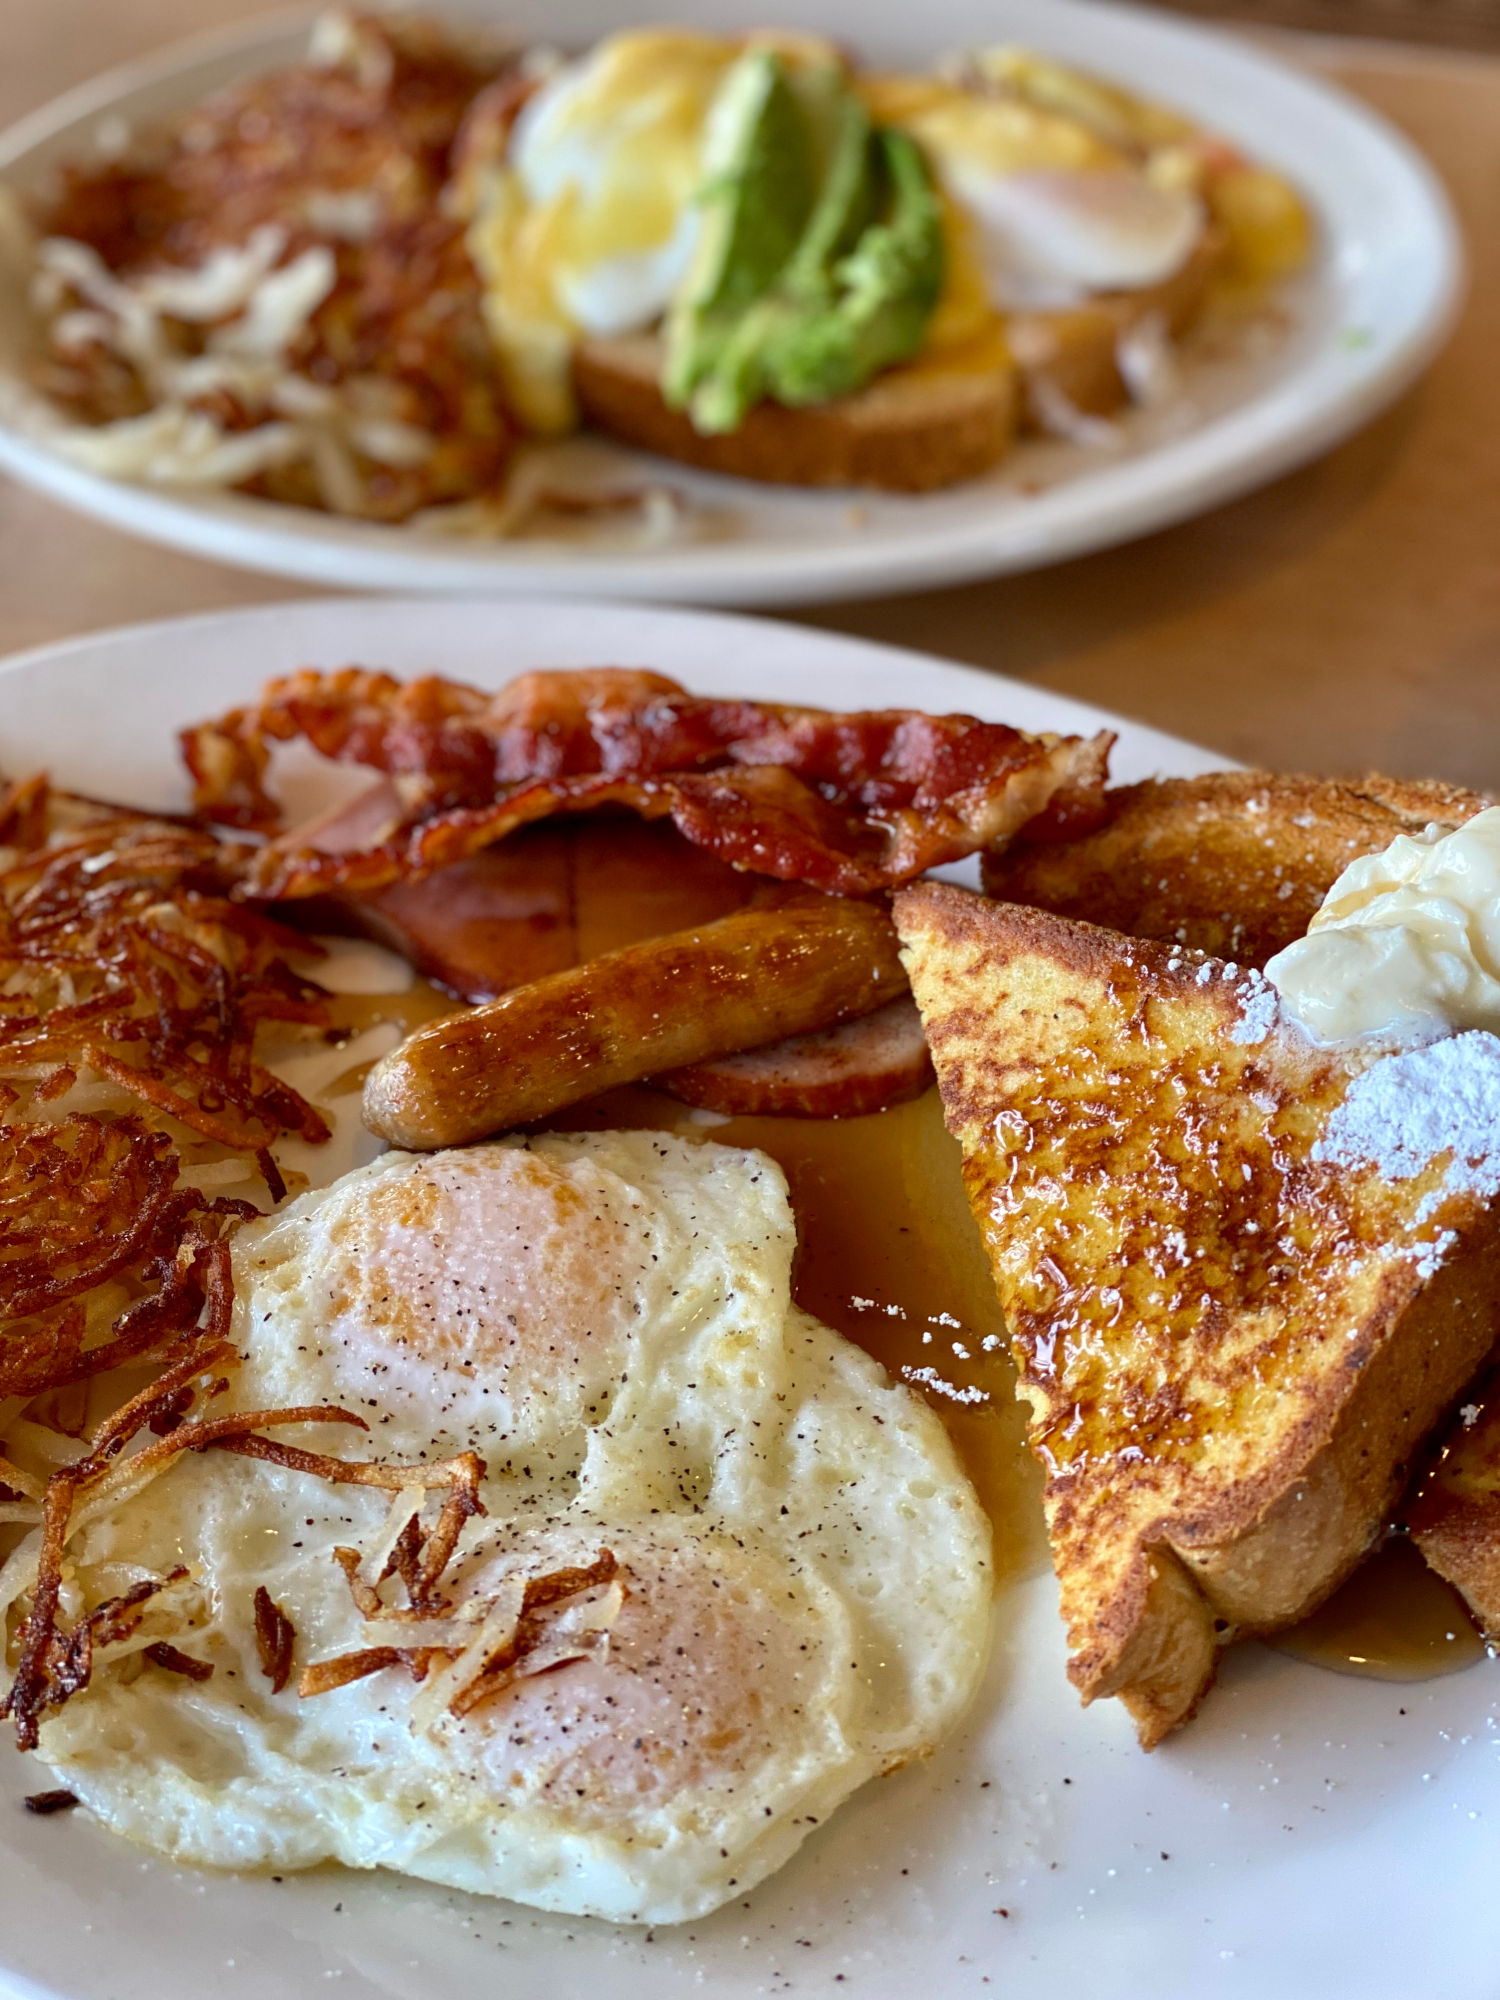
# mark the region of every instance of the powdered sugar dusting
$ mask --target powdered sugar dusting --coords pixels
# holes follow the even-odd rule
[[[1247,976],[1239,1018],[1230,1035],[1231,1042],[1242,1045],[1258,1045],[1264,1041],[1276,1025],[1280,998],[1275,987],[1258,972],[1252,970]]]
[[[1438,1155],[1452,1153],[1443,1184],[1443,1193],[1471,1192],[1485,1199],[1500,1192],[1500,1038],[1477,1030],[1383,1058],[1355,1078],[1311,1155],[1315,1161],[1346,1165],[1371,1163],[1386,1180],[1399,1181],[1419,1175]]]
[[[1458,1239],[1456,1233],[1451,1230],[1441,1230],[1433,1240],[1414,1244],[1407,1253],[1413,1261],[1417,1277],[1424,1282],[1433,1277],[1446,1257],[1457,1245]]]

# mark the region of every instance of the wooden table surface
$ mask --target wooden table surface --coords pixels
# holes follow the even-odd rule
[[[1469,240],[1472,288],[1456,336],[1426,379],[1382,419],[1331,455],[1250,497],[1144,541],[1026,577],[797,614],[817,624],[909,645],[1035,681],[1212,745],[1232,757],[1291,770],[1356,771],[1374,768],[1482,785],[1500,784],[1500,59],[1349,41],[1301,50],[1406,131],[1433,161],[1451,191]],[[285,581],[230,570],[125,538],[0,479],[0,652],[118,623],[306,595]],[[194,29],[264,10],[244,0],[48,0],[10,10],[0,82],[0,124],[100,69]]]

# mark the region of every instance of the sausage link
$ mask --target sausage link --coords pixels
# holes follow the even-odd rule
[[[612,1087],[861,1016],[907,990],[891,921],[883,906],[833,897],[808,897],[735,913],[707,926],[639,943],[532,982],[471,1011],[423,1026],[376,1066],[365,1083],[364,1118],[370,1130],[400,1146],[421,1150],[462,1144],[536,1121]]]

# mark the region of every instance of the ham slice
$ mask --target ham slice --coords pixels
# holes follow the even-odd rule
[[[528,829],[417,881],[400,881],[367,893],[344,891],[282,906],[281,915],[314,928],[370,936],[402,956],[427,979],[474,1004],[627,945],[715,921],[750,902],[760,885],[682,838],[670,824],[609,818],[556,822]],[[401,808],[393,781],[384,778],[349,802],[298,827],[295,838],[310,852],[327,855],[355,852],[379,837]]]
[[[839,1118],[868,1115],[920,1095],[931,1084],[933,1072],[917,1008],[908,994],[861,1018],[728,1057],[696,1064],[655,1079],[658,1086],[691,1105],[723,1114]]]

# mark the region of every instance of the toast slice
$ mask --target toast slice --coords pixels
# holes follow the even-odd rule
[[[1500,1367],[1489,1368],[1466,1392],[1463,1406],[1441,1442],[1440,1452],[1405,1512],[1410,1535],[1430,1566],[1460,1592],[1480,1629],[1492,1644],[1500,1640]]]
[[[1058,413],[1097,416],[1113,413],[1130,398],[1122,360],[1132,336],[1148,326],[1176,336],[1197,317],[1225,250],[1221,233],[1210,229],[1180,270],[1158,286],[1099,297],[1071,310],[1016,314],[1006,321],[1004,339],[992,334],[882,372],[861,391],[827,404],[793,409],[767,402],[757,406],[734,433],[704,437],[685,414],[668,408],[659,390],[663,346],[655,335],[582,340],[572,362],[575,393],[586,421],[627,444],[713,471],[771,483],[924,492],[955,484],[985,472],[1008,453],[1020,423],[1045,431],[1056,427]]]
[[[1407,781],[1374,774],[1349,782],[1250,771],[1139,783],[1106,793],[1107,819],[1098,830],[1066,844],[1014,844],[983,859],[983,882],[988,894],[1145,937],[1180,943],[1258,967],[1304,933],[1333,881],[1350,862],[1437,822],[1447,832],[1496,800],[1438,782]]]
[[[894,912],[974,1212],[987,1246],[1046,1475],[1045,1507],[1076,1683],[1085,1701],[1119,1694],[1148,1748],[1189,1717],[1211,1679],[1222,1640],[1291,1625],[1323,1599],[1359,1560],[1388,1517],[1411,1457],[1485,1357],[1500,1325],[1500,1210],[1447,1150],[1419,1159],[1363,1156],[1383,1102],[1397,1128],[1413,1087],[1430,1112],[1448,1101],[1424,1070],[1449,1059],[1430,1051],[1381,1058],[1321,1050],[1277,1014],[1274,990],[1256,972],[930,882],[897,894]],[[1476,1035],[1438,1046],[1478,1061],[1500,1107],[1500,1041]]]
[[[857,393],[826,404],[793,409],[768,401],[755,406],[735,432],[700,435],[685,412],[669,409],[658,387],[663,352],[659,338],[647,335],[582,341],[574,356],[574,386],[586,421],[626,443],[688,464],[761,482],[922,492],[950,485],[985,472],[1007,453],[1015,435],[1019,402],[1016,372],[1003,348],[997,345],[981,360],[965,355],[886,370]]]

